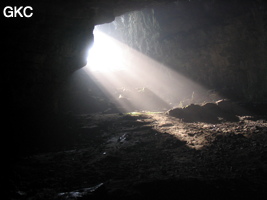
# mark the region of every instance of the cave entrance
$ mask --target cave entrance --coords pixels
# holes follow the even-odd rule
[[[152,36],[158,34],[156,28],[158,25],[155,18],[153,18],[153,11],[150,10],[146,15],[139,11],[127,14],[116,18],[112,23],[95,26],[94,33],[94,43],[88,54],[87,64],[83,69],[88,75],[98,86],[105,95],[106,98],[121,112],[148,111],[165,111],[173,107],[184,106],[193,103],[204,102],[204,96],[207,96],[207,90],[191,80],[182,75],[167,65],[162,63],[160,59],[160,55],[163,51],[160,45],[159,38]],[[148,29],[153,31],[149,34]],[[141,16],[142,21],[138,20]]]
[[[108,72],[124,70],[125,66],[122,62],[122,54],[123,49],[122,45],[120,45],[118,41],[117,41],[100,30],[99,30],[98,26],[96,26],[93,33],[94,33],[94,42],[93,47],[89,50],[88,54],[87,63],[87,67],[92,71],[94,71],[102,73],[108,73]]]

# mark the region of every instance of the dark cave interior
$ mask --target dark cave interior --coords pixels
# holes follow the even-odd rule
[[[4,103],[4,122],[5,160],[8,164],[8,197],[13,200],[26,199],[36,200],[47,199],[64,200],[83,199],[194,199],[198,198],[215,199],[241,199],[245,198],[262,199],[266,196],[267,174],[267,11],[267,5],[264,0],[92,0],[13,1],[1,2],[2,48]],[[13,8],[23,6],[31,6],[33,15],[29,17],[4,17],[6,6]]]

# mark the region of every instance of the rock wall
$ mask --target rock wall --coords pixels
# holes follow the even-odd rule
[[[217,91],[223,96],[236,100],[247,101],[265,101],[267,94],[267,89],[266,85],[267,79],[267,5],[262,1],[207,1],[185,1],[172,3],[165,6],[156,6],[151,9],[145,9],[141,11],[132,12],[117,18],[109,30],[111,34],[139,51],[153,58],[206,87]]]
[[[30,18],[4,18],[2,26],[4,33],[4,43],[5,47],[4,56],[4,67],[5,71],[4,78],[5,87],[7,91],[10,109],[16,112],[22,111],[26,113],[33,112],[44,112],[51,113],[56,112],[56,108],[58,92],[65,79],[69,74],[85,65],[87,50],[93,38],[92,32],[94,25],[93,17],[94,13],[84,7],[82,3],[74,5],[69,1],[55,1],[49,3],[45,1],[15,1],[5,5],[12,6],[32,6],[34,15]]]

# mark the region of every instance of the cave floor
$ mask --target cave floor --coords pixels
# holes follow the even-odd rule
[[[262,199],[266,195],[267,175],[267,121],[260,118],[256,119],[250,116],[242,117],[239,122],[223,122],[214,124],[198,122],[186,123],[176,118],[171,117],[163,113],[131,113],[129,114],[88,114],[75,116],[75,125],[65,124],[66,129],[70,128],[76,136],[72,136],[72,142],[55,150],[21,157],[13,164],[9,178],[11,199],[29,199],[33,200],[40,199],[194,199],[198,198],[215,199],[241,199],[245,198]]]

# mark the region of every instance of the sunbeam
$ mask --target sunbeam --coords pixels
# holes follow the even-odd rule
[[[103,73],[113,71],[123,70],[125,68],[124,67],[121,62],[122,58],[122,50],[116,42],[116,41],[107,35],[102,32],[97,30],[97,27],[94,31],[94,43],[93,48],[90,49],[88,53],[87,63],[87,67],[91,70],[93,71],[97,71]]]
[[[107,95],[120,111],[125,112],[129,112],[145,110],[154,111],[165,111],[175,106],[178,106],[182,100],[189,99],[187,104],[193,103],[197,103],[198,100],[202,101],[199,96],[197,100],[195,93],[200,94],[206,93],[205,89],[199,85],[171,69],[117,40],[100,31],[96,28],[94,32],[95,40],[93,47],[90,50],[88,56],[88,63],[84,69],[95,78],[97,82]]]

